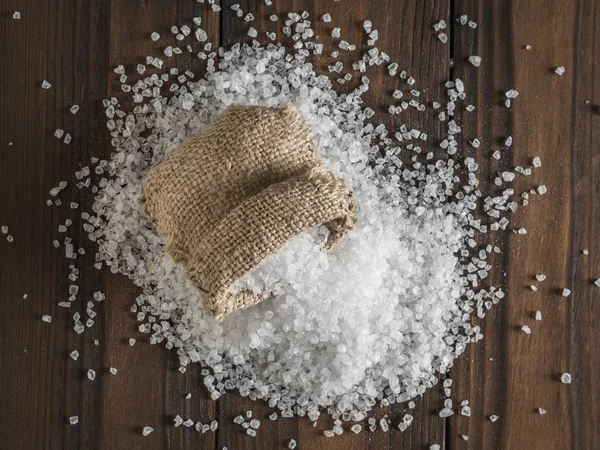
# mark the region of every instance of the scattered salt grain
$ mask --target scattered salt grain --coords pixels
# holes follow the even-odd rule
[[[87,377],[88,379],[93,381],[95,379],[96,375],[95,371],[91,369],[89,369],[87,373]]]
[[[535,285],[531,285],[529,286],[530,288],[533,292],[537,292],[538,289],[537,288]]]
[[[546,410],[542,408],[538,408],[538,413],[541,415],[548,413],[547,412]]]
[[[471,413],[471,410],[469,406],[465,405],[464,405],[461,410],[461,415],[463,416],[470,417]]]
[[[331,22],[331,18],[330,14],[323,14],[321,18],[323,22],[327,23]]]
[[[448,37],[445,33],[441,32],[443,33],[438,34],[438,38],[442,43],[446,44],[448,41]]]
[[[496,422],[499,418],[499,416],[495,415],[491,415],[490,417],[489,415],[489,420],[492,422]]]
[[[351,431],[356,434],[359,434],[362,430],[362,426],[359,424],[355,424],[351,427]]]
[[[535,320],[540,321],[542,320],[542,315],[541,311],[536,311],[535,316]]]
[[[72,114],[76,114],[79,110],[81,108],[77,105],[73,105],[69,110]]]
[[[49,315],[43,315],[42,317],[42,321],[46,322],[47,323],[51,323],[52,319],[53,318]]]
[[[78,416],[71,416],[70,418],[69,416],[69,421],[70,425],[74,425],[78,424]]]
[[[79,356],[79,352],[76,350],[75,350],[71,352],[69,356],[75,361],[77,361]]]
[[[454,411],[452,409],[448,408],[444,408],[440,411],[439,416],[443,418],[444,418],[452,416],[454,413]]]
[[[379,423],[381,428],[383,432],[388,432],[389,428],[389,425],[386,419],[385,418],[381,418]]]
[[[117,369],[113,367],[112,366],[109,370],[109,371],[112,375],[116,375],[117,373]]]
[[[568,297],[571,293],[571,290],[567,288],[563,288],[562,293],[561,291],[561,295],[564,297]]]
[[[54,132],[54,136],[59,139],[63,137],[64,133],[65,132],[61,129],[58,129]]]
[[[547,193],[547,189],[545,185],[539,185],[537,189],[538,194],[543,195],[546,193]]]
[[[134,338],[130,338],[129,341],[128,340],[130,346],[131,346],[135,345],[136,341]]]
[[[540,157],[536,157],[538,156],[534,157],[532,162],[533,166],[537,168],[541,167],[541,161]]]
[[[292,450],[296,448],[297,446],[297,442],[293,439],[291,439],[288,444],[288,449]]]
[[[12,17],[16,20],[21,19],[21,13],[18,11],[16,11],[14,12]]]
[[[142,431],[143,436],[147,436],[153,432],[154,431],[152,427],[146,426],[145,426]]]
[[[564,384],[570,384],[572,380],[572,378],[570,374],[568,373],[563,373],[561,376],[561,382]]]
[[[482,57],[473,55],[468,58],[469,62],[475,67],[479,67],[481,63],[481,58]]]
[[[430,450],[440,450],[441,446],[438,444],[434,444],[429,447]]]
[[[565,68],[561,66],[560,66],[555,69],[555,73],[560,76],[562,76],[565,72]]]
[[[245,420],[243,416],[239,415],[233,419],[233,422],[237,424],[242,424]],[[272,419],[270,420],[274,420],[277,418],[275,417],[276,418]]]
[[[44,89],[48,89],[52,86],[48,81],[44,80],[43,81],[41,87]]]
[[[598,280],[597,278],[594,282],[595,285],[599,287],[600,287],[600,277]]]
[[[535,277],[537,281],[542,282],[547,278],[545,274],[536,274]]]
[[[521,328],[522,331],[526,334],[531,334],[531,330],[529,326],[525,325],[524,324]]]
[[[466,435],[461,435],[461,437],[464,441],[468,441],[469,437]]]

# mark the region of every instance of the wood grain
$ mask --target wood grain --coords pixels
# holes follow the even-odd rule
[[[321,433],[332,424],[321,418],[316,427],[307,419],[268,420],[269,407],[231,393],[213,403],[202,386],[199,366],[180,374],[175,353],[149,344],[129,310],[137,292],[128,279],[93,269],[94,247],[87,240],[74,210],[45,204],[50,189],[88,163],[91,156],[108,157],[111,147],[100,100],[113,96],[123,98],[112,68],[121,63],[131,70],[148,55],[158,54],[171,37],[169,29],[200,15],[214,45],[248,41],[247,24],[230,15],[231,0],[222,0],[223,13],[212,12],[208,5],[186,0],[35,0],[0,0],[0,225],[8,225],[16,242],[0,241],[0,449],[283,449],[293,437],[302,449],[425,449],[436,442],[444,449],[594,449],[600,440],[600,307],[600,289],[592,284],[600,275],[600,117],[592,108],[600,103],[596,57],[600,51],[600,2],[589,0],[431,0],[331,1],[277,0],[269,7],[261,0],[239,0],[242,9],[257,17],[253,25],[258,31],[275,29],[267,15],[309,11],[317,33],[329,51],[314,60],[316,69],[325,74],[337,41],[331,37],[332,26],[340,26],[344,40],[366,49],[362,21],[368,18],[379,31],[379,46],[415,78],[426,102],[443,99],[445,80],[458,77],[464,80],[474,112],[461,111],[464,155],[474,156],[481,168],[481,179],[491,179],[501,167],[529,166],[533,156],[541,156],[543,166],[526,179],[516,178],[516,192],[545,183],[550,193],[534,197],[513,216],[514,226],[528,229],[528,236],[489,233],[482,239],[505,250],[493,258],[492,282],[502,284],[509,295],[480,323],[485,341],[469,347],[451,370],[454,405],[467,398],[472,408],[472,417],[438,418],[444,397],[440,388],[431,389],[416,403],[414,424],[403,434],[395,426],[406,411],[406,404],[377,409],[372,417],[390,416],[394,425],[390,432],[347,434],[330,440]],[[80,337],[72,331],[71,314],[56,305],[67,297],[69,262],[52,244],[58,225],[68,218],[74,219],[73,240],[88,252],[75,263],[81,270],[80,297],[87,301],[97,289],[107,294],[94,326]],[[372,87],[364,98],[369,105],[382,105],[399,81],[380,70],[368,69]],[[409,122],[427,131],[433,143],[441,132],[440,123],[429,115],[413,113],[390,121],[383,108],[374,108],[389,127]],[[249,409],[263,422],[255,439],[248,437],[231,420]],[[219,420],[219,430],[203,434],[170,424],[176,414],[204,423]],[[90,208],[93,194],[70,183],[63,196]],[[199,71],[204,67],[200,60],[185,52],[167,63],[171,66]],[[432,24],[441,18],[448,23],[449,44],[444,45],[433,35]],[[504,91],[514,88],[521,92],[509,110],[502,105]],[[69,146],[51,136],[60,127],[75,136]],[[479,24],[477,30],[459,25],[453,19],[464,13]],[[536,293],[527,288],[537,272],[549,276]],[[466,140],[478,137],[489,151],[471,149]],[[465,60],[474,53],[484,58],[477,70]],[[572,385],[564,385],[557,379],[566,370],[573,375]],[[93,383],[85,377],[90,367],[99,374]],[[500,145],[507,136],[515,137],[511,149]],[[565,286],[574,291],[567,299],[557,293]],[[50,91],[39,88],[43,78],[54,84]],[[157,44],[149,39],[153,30],[164,36]],[[82,106],[77,116],[67,112],[73,103]],[[70,415],[80,415],[77,427],[67,424]],[[81,352],[78,362],[67,357],[74,348]],[[494,149],[502,150],[500,162],[489,157]],[[566,66],[562,78],[552,72],[555,66]],[[41,322],[42,314],[53,315],[52,325]],[[155,431],[143,438],[141,428],[148,425]],[[518,330],[524,323],[532,328],[531,336]],[[533,320],[535,310],[543,311],[543,322]],[[331,24],[319,20],[324,12],[332,15]],[[16,9],[23,15],[19,22],[10,18]],[[338,89],[345,91],[356,85],[356,79]],[[501,417],[495,424],[487,419],[492,413]],[[131,336],[139,341],[132,349],[127,342]],[[535,413],[538,406],[549,411],[545,416]],[[344,54],[340,60],[348,67],[352,61]],[[118,375],[110,375],[107,368],[117,367]],[[75,308],[86,309],[81,299]]]

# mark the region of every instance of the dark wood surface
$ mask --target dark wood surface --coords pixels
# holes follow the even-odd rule
[[[200,14],[213,42],[227,44],[246,39],[246,25],[228,12],[214,13],[192,0],[0,0],[0,225],[8,225],[15,242],[0,239],[0,449],[284,449],[291,438],[298,440],[300,449],[425,449],[436,443],[447,449],[596,449],[600,443],[600,289],[591,282],[600,276],[600,115],[593,112],[600,100],[600,85],[597,58],[600,53],[600,2],[589,0],[360,0],[322,1],[276,0],[270,8],[261,0],[240,2],[244,11],[254,12],[257,30],[275,28],[266,15],[308,10],[325,45],[331,44],[330,29],[340,25],[344,40],[366,46],[360,23],[368,18],[379,31],[380,46],[414,76],[429,100],[443,97],[443,81],[456,76],[463,78],[477,112],[463,118],[465,138],[479,137],[486,148],[497,149],[499,138],[514,135],[514,147],[504,151],[500,163],[490,158],[491,151],[471,151],[489,179],[500,166],[530,165],[533,156],[541,156],[543,167],[526,180],[518,177],[515,186],[519,192],[533,185],[546,184],[550,192],[516,211],[514,224],[528,229],[528,236],[491,234],[490,239],[506,251],[494,259],[493,281],[504,285],[509,295],[481,322],[485,340],[468,348],[452,369],[454,405],[467,398],[472,408],[472,417],[438,418],[444,397],[437,387],[418,399],[414,423],[404,434],[395,427],[406,405],[378,409],[372,416],[393,418],[392,431],[324,438],[322,431],[330,425],[322,418],[315,429],[307,419],[268,420],[268,407],[230,393],[215,403],[206,397],[197,366],[180,375],[175,354],[148,343],[136,330],[137,324],[129,309],[136,293],[129,280],[92,269],[94,248],[79,228],[70,233],[89,253],[76,261],[81,270],[81,298],[89,298],[96,289],[106,291],[107,299],[100,307],[96,325],[80,337],[72,331],[71,314],[56,305],[67,297],[69,261],[52,246],[58,224],[80,214],[65,207],[45,207],[48,191],[62,180],[73,180],[73,173],[92,156],[107,157],[111,149],[100,100],[119,92],[112,68],[121,63],[130,69],[166,44],[149,40],[152,30],[167,35],[170,26],[187,23]],[[399,81],[372,69],[372,84],[366,100],[377,106]],[[256,438],[247,437],[231,419],[250,408],[263,421]],[[221,425],[216,433],[170,426],[176,413],[204,423],[217,419]],[[90,207],[93,194],[70,183],[63,197]],[[442,18],[450,24],[447,46],[436,40],[431,25]],[[433,135],[440,132],[438,121],[414,114],[409,118]],[[500,106],[503,92],[514,87],[521,93],[510,110]],[[458,26],[452,19],[464,13],[479,24],[477,30]],[[526,289],[536,272],[549,276],[536,293]],[[183,55],[176,60],[179,67],[200,69],[199,60]],[[51,135],[61,127],[75,136],[68,146]],[[474,69],[464,60],[474,53],[484,57],[480,69]],[[568,371],[574,376],[571,386],[559,383],[560,373]],[[330,60],[325,55],[314,61],[322,71]],[[94,383],[84,375],[90,367],[99,373]],[[334,22],[325,25],[317,17],[330,12]],[[574,292],[566,300],[557,293],[564,286]],[[148,424],[156,431],[143,438],[140,429]],[[67,357],[74,348],[82,354],[76,363]],[[77,116],[67,112],[72,103],[82,105]],[[39,88],[43,78],[54,84],[50,91]],[[523,323],[532,326],[531,336],[518,331]],[[43,313],[53,315],[52,325],[40,321]],[[561,78],[551,71],[563,65],[567,71]],[[532,320],[535,310],[543,311],[543,322]],[[70,415],[79,415],[79,425],[68,425]],[[140,342],[130,349],[127,338],[137,337]],[[23,15],[19,21],[10,18],[16,9]],[[118,367],[118,375],[108,375],[108,367]],[[546,416],[535,413],[538,406],[548,410]],[[487,418],[493,413],[501,418],[493,424]],[[222,1],[224,12],[234,2]]]

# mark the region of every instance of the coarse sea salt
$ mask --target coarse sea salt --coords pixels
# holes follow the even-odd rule
[[[97,263],[128,276],[142,289],[135,310],[142,313],[140,331],[151,335],[149,340],[178,350],[182,374],[189,363],[200,362],[208,368],[204,382],[214,400],[232,388],[252,399],[265,399],[285,417],[300,413],[318,418],[320,408],[360,421],[377,403],[406,402],[438,383],[437,374],[446,372],[468,344],[482,338],[479,327],[471,325],[471,314],[483,317],[488,308],[505,296],[500,289],[483,284],[491,265],[470,249],[476,245],[474,233],[485,233],[488,227],[472,213],[481,202],[506,202],[508,197],[481,197],[474,166],[467,182],[459,180],[469,162],[454,156],[457,150],[455,136],[461,132],[457,117],[444,124],[447,144],[441,157],[423,163],[413,158],[416,138],[424,145],[427,135],[418,130],[401,132],[403,144],[389,137],[385,126],[367,123],[374,113],[363,105],[362,95],[369,90],[369,79],[363,76],[357,89],[338,95],[328,77],[316,75],[308,57],[311,41],[289,53],[280,45],[236,45],[204,55],[209,67],[203,77],[177,79],[165,96],[160,75],[143,78],[129,87],[135,105],[114,120],[116,99],[105,102],[114,152],[110,160],[101,162],[93,213],[86,217],[90,239],[98,244]],[[145,173],[184,141],[207,128],[228,105],[236,103],[280,107],[290,101],[296,107],[310,129],[315,147],[328,168],[348,182],[358,205],[358,223],[336,249],[327,255],[321,249],[325,230],[317,229],[301,234],[237,283],[234,290],[250,289],[271,299],[230,315],[220,323],[204,314],[200,294],[187,282],[182,268],[166,255],[164,241],[140,211],[139,199]],[[448,112],[467,97],[462,80],[452,80],[447,100]],[[309,19],[294,13],[290,23],[302,24],[304,36],[311,38]],[[375,65],[386,64],[389,57],[378,50],[365,57]],[[507,214],[497,215],[496,225],[507,230]],[[198,27],[194,37],[199,41],[208,41],[208,35]],[[417,81],[403,70],[399,75],[412,87]],[[329,437],[344,431],[338,424],[324,434]],[[378,36],[365,21],[365,30],[374,43]],[[148,56],[147,63],[160,69],[163,61]],[[454,414],[450,404],[439,413],[443,418]],[[342,40],[340,48],[352,52],[354,46]],[[514,174],[504,171],[503,179],[512,181]],[[246,432],[254,437],[255,431],[250,422]],[[440,32],[437,38],[447,43],[447,36]],[[119,65],[114,73],[125,75]],[[331,33],[339,37],[339,27]]]

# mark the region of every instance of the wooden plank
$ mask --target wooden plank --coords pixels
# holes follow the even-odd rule
[[[591,107],[584,104],[593,94],[592,72],[594,49],[593,31],[598,15],[590,15],[593,2],[552,2],[531,1],[495,2],[459,0],[454,8],[455,14],[467,14],[480,24],[476,39],[461,36],[463,30],[454,34],[454,57],[463,61],[457,68],[463,68],[467,86],[477,89],[477,106],[493,105],[489,111],[481,111],[471,129],[498,148],[497,141],[507,135],[515,135],[512,151],[505,149],[499,166],[489,160],[489,155],[478,157],[478,163],[488,174],[508,164],[529,167],[533,156],[541,156],[543,166],[526,179],[518,178],[515,187],[519,192],[540,184],[548,185],[549,195],[532,197],[529,208],[521,208],[513,217],[514,227],[526,227],[529,236],[512,236],[508,244],[509,253],[494,262],[504,271],[508,296],[483,322],[484,345],[472,346],[451,373],[457,381],[458,400],[470,399],[473,416],[450,421],[450,448],[592,448],[593,437],[598,435],[598,419],[589,411],[598,411],[598,395],[589,389],[599,377],[591,361],[598,361],[597,338],[592,338],[591,323],[599,318],[592,302],[599,297],[590,286],[592,261],[581,256],[581,248],[593,246],[593,219],[598,213],[593,201],[598,191],[598,179],[591,163],[599,156],[593,152]],[[515,87],[521,94],[513,103],[514,119],[499,105],[500,93]],[[477,71],[463,62],[472,53],[485,58]],[[571,386],[562,385],[558,379],[565,370],[577,374]],[[563,287],[574,289],[574,295],[565,300],[558,292]],[[552,70],[559,65],[565,66],[568,72],[560,78]],[[545,273],[549,278],[543,283],[535,283],[535,273]],[[542,311],[544,320],[537,323],[533,317],[536,310]],[[484,419],[495,413],[501,417],[495,424]],[[519,328],[526,323],[533,333],[527,336]],[[534,293],[526,287],[531,284],[539,285],[539,291]],[[535,410],[540,406],[549,412],[542,416]],[[469,436],[468,444],[461,441],[461,433]],[[532,51],[525,50],[524,45],[532,45]]]

